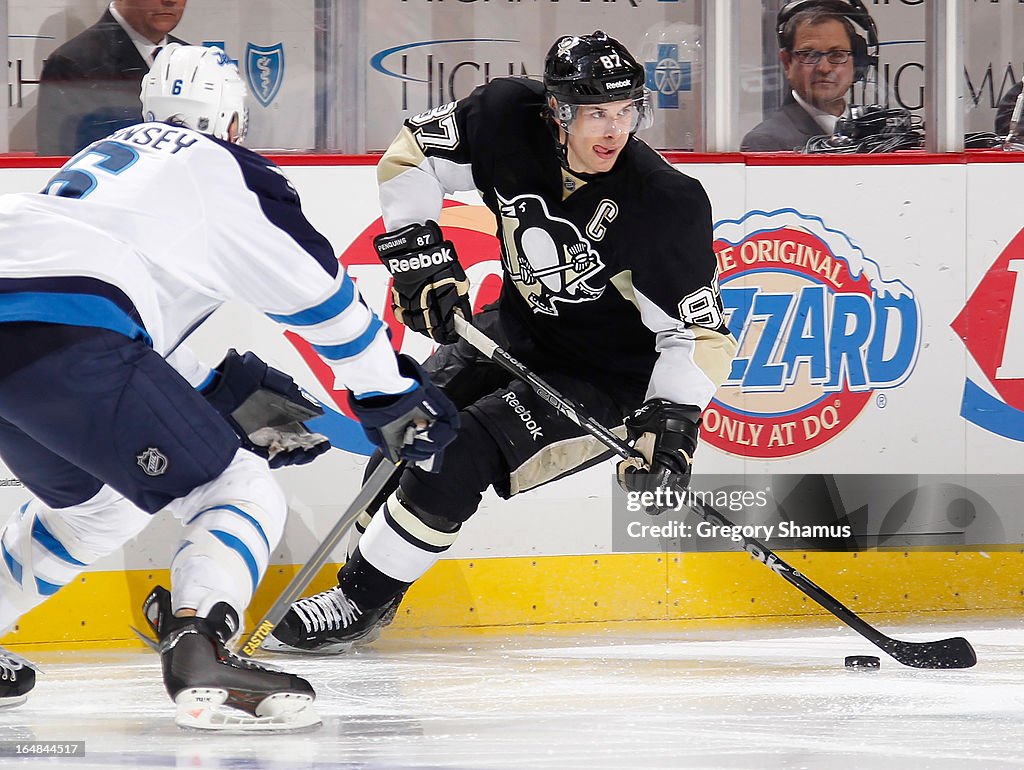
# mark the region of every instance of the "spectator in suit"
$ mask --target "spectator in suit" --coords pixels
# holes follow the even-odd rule
[[[168,42],[185,42],[169,34],[181,20],[187,0],[113,0],[98,22],[56,49],[45,62],[41,74],[37,120],[37,152],[41,155],[72,155],[85,146],[125,126],[142,121],[140,94],[142,81],[160,48]]]
[[[861,3],[842,0],[799,0],[785,4],[779,12],[777,30],[780,47],[780,59],[788,82],[792,90],[792,99],[747,133],[740,144],[743,152],[800,150],[811,136],[832,135],[838,118],[848,113],[847,95],[855,81],[864,78],[867,69],[877,63],[877,55],[867,53],[869,46],[877,47],[877,36],[873,22]],[[855,31],[854,21],[868,32],[868,42]]]

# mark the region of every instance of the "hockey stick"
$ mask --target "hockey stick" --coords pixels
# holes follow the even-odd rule
[[[743,546],[748,553],[903,665],[916,668],[939,669],[969,668],[977,663],[975,651],[965,638],[957,637],[931,642],[910,642],[894,639],[882,633],[779,557],[765,545],[756,539],[742,536]],[[485,334],[457,316],[455,320],[458,334],[480,352],[531,386],[542,399],[624,459],[641,456],[637,451],[607,428],[585,413],[582,408],[553,389],[543,380],[501,348]],[[683,501],[708,523],[732,527],[728,519],[715,509],[705,504],[696,495],[683,495]]]
[[[352,502],[307,562],[292,579],[278,598],[266,612],[239,648],[239,652],[249,656],[253,655],[285,615],[323,565],[342,537],[362,512],[384,488],[399,466],[383,457],[380,462],[363,485]]]

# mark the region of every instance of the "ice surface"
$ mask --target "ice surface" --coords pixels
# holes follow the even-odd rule
[[[241,736],[186,732],[173,725],[171,703],[163,691],[157,656],[145,651],[47,652],[33,655],[45,668],[27,705],[0,712],[0,741],[86,741],[85,757],[62,759],[0,757],[2,768],[211,768],[295,770],[414,768],[480,769],[537,768],[597,770],[627,768],[811,769],[894,768],[952,770],[1024,768],[1024,622],[952,620],[952,615],[925,625],[893,625],[874,620],[888,634],[915,642],[963,633],[978,650],[979,666],[964,671],[923,671],[902,667],[845,627],[786,627],[700,628],[646,624],[576,627],[574,631],[527,635],[500,632],[455,638],[385,637],[374,649],[326,659],[265,654],[264,658],[308,677],[318,689],[322,728],[306,734]],[[847,671],[842,664],[845,655],[875,653],[883,659],[880,671]]]

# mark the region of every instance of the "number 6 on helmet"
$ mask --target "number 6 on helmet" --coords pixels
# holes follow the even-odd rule
[[[170,43],[161,50],[143,83],[140,95],[144,120],[178,124],[225,141],[240,142],[244,139],[248,128],[247,90],[233,62],[221,48],[188,46]]]

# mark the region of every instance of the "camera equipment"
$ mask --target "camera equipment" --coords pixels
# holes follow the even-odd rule
[[[882,153],[905,149],[918,149],[924,146],[924,129],[922,120],[904,108],[885,108],[878,105],[852,106],[849,116],[837,119],[834,133],[830,136],[815,136],[808,140],[803,149],[804,153]]]

